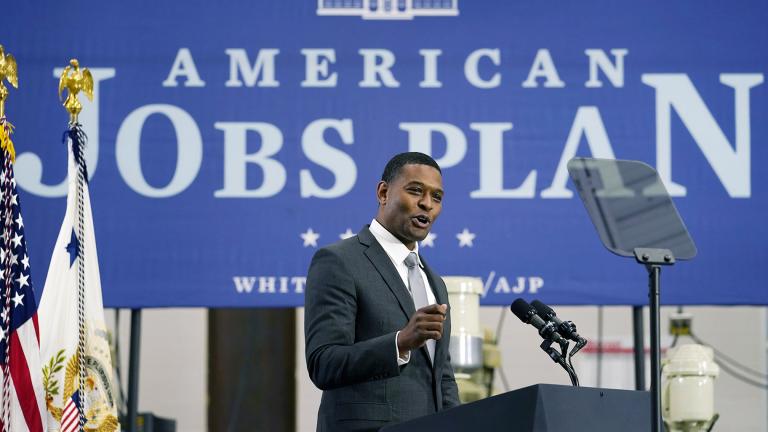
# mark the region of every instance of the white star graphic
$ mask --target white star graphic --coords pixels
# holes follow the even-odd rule
[[[23,227],[23,220],[21,215],[19,212],[19,214],[16,220],[15,220],[17,224],[19,229]]]
[[[15,296],[11,299],[14,303],[14,307],[18,307],[19,305],[23,305],[23,300],[24,294],[17,292]]]
[[[15,254],[11,253],[10,264],[12,266],[17,264],[18,262],[18,256]]]
[[[4,261],[7,251],[6,252],[5,248],[0,248],[0,262]],[[0,237],[1,239],[1,235]]]
[[[29,286],[28,279],[29,279],[29,275],[24,275],[22,272],[16,280],[17,283],[19,283],[19,288],[23,288],[25,286]]]
[[[17,201],[18,196],[17,194],[13,194],[11,200],[12,205],[18,205],[18,199]]]
[[[12,239],[13,244],[14,242],[14,247],[18,247],[21,245],[21,241],[23,237],[24,236],[17,233],[15,233]]]
[[[5,329],[0,329],[0,342],[2,342],[6,337],[6,333]]]
[[[2,322],[5,322],[6,318],[7,318],[8,312],[4,307],[1,313],[0,311],[0,319],[2,319]]]
[[[25,255],[21,262],[22,262],[23,266],[24,266],[24,270],[28,269],[29,267],[29,259],[28,255]]]
[[[436,239],[437,235],[431,232],[429,232],[425,238],[420,242],[420,246],[425,247],[434,247],[434,240]]]
[[[347,228],[345,232],[339,235],[339,238],[343,240],[354,236],[355,235],[350,228]]]
[[[317,241],[320,236],[318,233],[314,232],[312,228],[308,228],[307,232],[300,234],[300,235],[303,240],[303,246],[306,247],[312,246],[313,247],[317,247]]]
[[[473,240],[475,239],[476,235],[472,233],[465,227],[462,232],[456,235],[456,236],[459,241],[459,247],[463,247],[467,246],[469,247],[473,247]]]

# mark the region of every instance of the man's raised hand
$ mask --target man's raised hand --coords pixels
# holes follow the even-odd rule
[[[399,353],[402,357],[409,351],[420,347],[424,345],[428,339],[438,340],[441,339],[443,331],[443,322],[445,321],[448,308],[447,304],[434,304],[423,307],[415,312],[411,317],[408,323],[400,332],[398,336],[397,343]]]

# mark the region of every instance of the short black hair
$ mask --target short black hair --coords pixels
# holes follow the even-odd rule
[[[400,172],[402,167],[409,164],[427,165],[432,167],[442,174],[441,169],[435,160],[428,155],[418,152],[406,152],[398,154],[391,158],[386,165],[382,174],[381,180],[388,183],[394,180]]]

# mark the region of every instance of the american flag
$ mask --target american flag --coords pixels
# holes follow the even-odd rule
[[[68,400],[62,413],[60,432],[77,432],[80,428],[80,408],[79,391],[76,391]]]
[[[2,388],[0,411],[0,427],[4,432],[44,431],[45,409],[40,356],[39,329],[37,317],[37,305],[30,276],[29,257],[27,253],[23,219],[21,213],[12,162],[7,151],[2,151],[2,171],[0,175],[0,218],[3,222],[0,246],[0,327],[0,369]]]

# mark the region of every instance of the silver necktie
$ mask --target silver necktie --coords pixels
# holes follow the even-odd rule
[[[409,286],[416,310],[429,305],[427,294],[427,288],[424,283],[418,264],[418,259],[415,252],[411,252],[404,261],[405,264],[408,268],[408,280]],[[434,362],[435,340],[429,339],[426,344],[430,359],[430,361]]]

